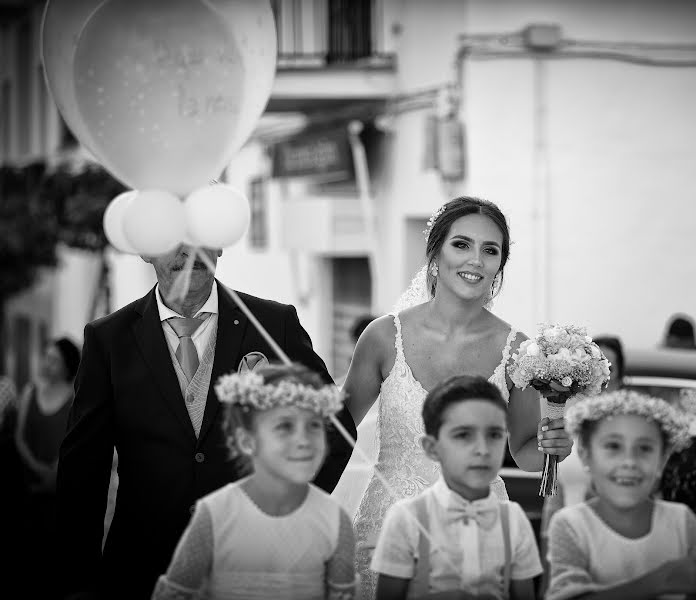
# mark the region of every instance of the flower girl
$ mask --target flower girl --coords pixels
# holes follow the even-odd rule
[[[689,443],[688,418],[664,401],[633,391],[620,390],[580,401],[566,412],[566,430],[577,439],[579,455],[590,475],[596,498],[563,508],[554,515],[550,524],[549,540],[550,582],[546,598],[552,600],[579,598],[596,600],[627,598],[634,600],[682,596],[696,593],[696,518],[686,505],[653,499],[652,495],[670,451]]]
[[[252,372],[222,376],[214,389],[227,412],[225,426],[231,450],[250,459],[254,473],[198,500],[194,514],[176,549],[166,574],[159,578],[152,598],[157,600],[198,598],[225,599],[351,599],[355,586],[353,529],[348,515],[333,499],[311,483],[323,461],[326,449],[325,418],[339,410],[342,402],[339,389],[323,384],[319,377],[302,366],[268,366]]]

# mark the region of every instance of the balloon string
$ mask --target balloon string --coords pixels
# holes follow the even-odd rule
[[[290,365],[291,361],[283,350],[279,346],[244,303],[234,290],[226,286],[226,289],[230,294],[235,302],[242,311],[253,324],[275,353],[285,365]],[[201,260],[211,272],[215,273],[215,266],[206,254],[198,248],[194,248],[195,251]]]
[[[176,278],[167,297],[167,302],[174,303],[182,302],[185,298],[188,292],[194,263],[196,258],[196,252],[191,252],[188,256],[181,272]]]
[[[369,458],[362,448],[356,445],[356,441],[335,416],[331,414],[330,421],[342,436],[364,461],[372,466],[374,475],[380,482],[393,500],[399,500],[400,496],[381,473],[374,462]],[[235,291],[227,286],[224,287],[242,311],[252,323],[282,361],[287,365],[291,364],[290,359],[251,312]],[[215,273],[216,268],[205,252],[198,248],[194,248],[195,252],[201,260],[211,272]],[[432,536],[422,525],[414,514],[414,522],[419,530],[426,538],[434,548],[436,543]],[[447,558],[455,572],[459,568]]]

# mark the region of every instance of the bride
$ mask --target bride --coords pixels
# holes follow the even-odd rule
[[[377,577],[370,570],[370,559],[386,511],[397,499],[412,496],[433,483],[439,475],[438,465],[426,458],[419,441],[424,434],[421,413],[422,404],[428,390],[450,376],[463,374],[482,375],[498,386],[508,402],[509,448],[516,462],[523,470],[540,471],[543,467],[544,453],[557,454],[561,460],[570,452],[571,443],[563,428],[563,419],[540,423],[539,397],[534,389],[515,389],[505,371],[510,355],[527,337],[487,310],[486,305],[500,288],[509,254],[510,240],[506,218],[495,204],[478,198],[461,197],[448,202],[436,212],[428,223],[425,265],[393,313],[375,320],[366,329],[357,343],[344,387],[347,396],[346,405],[358,425],[379,396],[377,424],[378,455],[376,469],[389,484],[391,491],[373,474],[360,502],[354,522],[358,546],[356,560],[362,583],[362,598],[374,598]],[[492,491],[503,499],[508,499],[504,483],[499,476],[492,484]],[[542,423],[548,429],[541,433]]]

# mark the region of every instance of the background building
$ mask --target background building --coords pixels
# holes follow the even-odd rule
[[[696,118],[696,5],[686,1],[560,1],[490,2],[471,0],[281,0],[274,2],[279,45],[277,78],[267,110],[252,138],[229,165],[225,178],[248,194],[254,215],[246,238],[223,254],[217,274],[226,285],[295,305],[316,346],[336,377],[346,371],[352,346],[348,331],[359,314],[388,312],[423,260],[425,222],[435,209],[454,195],[471,194],[494,200],[509,217],[514,244],[502,292],[493,309],[505,319],[531,334],[540,320],[585,324],[591,333],[616,332],[632,347],[655,346],[671,313],[696,313],[696,263],[690,241],[696,217]],[[0,1],[1,161],[22,166],[37,158],[55,159],[71,140],[43,84],[38,42],[42,3]],[[18,365],[42,336],[67,333],[79,338],[93,305],[92,296],[100,272],[99,261],[82,251],[61,250],[62,263],[32,290],[9,302],[5,310],[8,368]],[[139,258],[109,253],[112,310],[144,294],[155,280]]]

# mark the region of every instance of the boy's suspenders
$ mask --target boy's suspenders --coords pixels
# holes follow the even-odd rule
[[[409,585],[409,592],[408,597],[417,599],[427,595],[429,592],[430,568],[430,544],[428,538],[424,535],[422,530],[419,530],[419,536],[418,557],[415,574]],[[420,495],[414,501],[417,519],[424,531],[429,531],[429,517],[426,502],[426,496]]]
[[[500,513],[502,530],[504,545],[504,556],[505,560],[504,571],[504,587],[503,587],[506,597],[509,597],[510,589],[511,572],[512,560],[511,541],[509,521],[509,506],[507,502],[503,503],[500,503]]]
[[[429,541],[419,529],[419,538],[418,557],[415,574],[409,585],[409,598],[421,598],[429,593],[430,565],[429,557],[430,553],[430,546]],[[499,503],[502,532],[504,545],[504,569],[503,573],[504,583],[503,589],[506,597],[509,597],[512,557],[508,503]],[[416,511],[416,516],[420,524],[425,531],[429,531],[429,521],[425,497],[422,495],[413,500]]]

